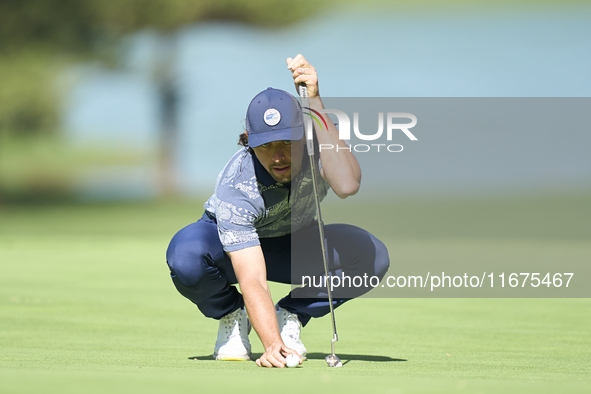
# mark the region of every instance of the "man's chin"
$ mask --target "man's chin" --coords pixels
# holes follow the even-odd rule
[[[284,175],[280,176],[276,175],[272,175],[272,177],[276,182],[281,183],[286,183],[291,181],[291,174],[287,174],[289,175]]]
[[[288,168],[285,172],[277,171],[273,168],[271,168],[270,174],[274,180],[280,183],[283,183],[290,182],[292,177],[292,173],[291,168]]]

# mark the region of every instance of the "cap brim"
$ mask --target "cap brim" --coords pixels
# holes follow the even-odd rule
[[[268,131],[266,132],[253,134],[248,136],[248,146],[254,148],[264,144],[276,141],[295,140],[301,140],[304,136],[304,125],[295,127],[277,130]]]

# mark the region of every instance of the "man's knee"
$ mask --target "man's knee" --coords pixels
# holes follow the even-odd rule
[[[179,281],[186,286],[194,286],[202,279],[205,274],[205,268],[203,263],[204,257],[196,248],[193,242],[182,241],[180,242],[171,242],[167,251],[167,262],[170,268],[171,276]]]
[[[375,246],[375,273],[381,280],[386,274],[390,266],[390,261],[389,254],[387,248],[383,242],[376,238],[372,236]]]
[[[171,272],[171,276],[186,286],[193,286],[203,279],[206,274],[208,266],[213,259],[212,255],[218,254],[216,249],[211,251],[213,242],[208,238],[212,238],[203,229],[204,226],[195,223],[180,230],[173,238],[170,243],[166,253],[166,258]]]

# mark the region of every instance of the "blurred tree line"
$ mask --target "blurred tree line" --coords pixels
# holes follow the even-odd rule
[[[106,63],[116,64],[113,47],[124,34],[147,28],[154,28],[166,35],[186,25],[208,20],[223,20],[236,21],[267,27],[278,27],[299,21],[307,16],[324,11],[331,6],[341,7],[357,3],[364,7],[381,6],[439,8],[445,9],[473,5],[473,0],[417,0],[410,2],[398,0],[301,0],[294,2],[279,0],[0,0],[0,138],[3,134],[28,135],[55,129],[59,104],[55,96],[55,77],[66,65],[90,59],[100,59]],[[522,4],[543,5],[559,3],[555,0],[485,0],[478,4]],[[570,0],[561,2],[566,4],[585,3],[589,0]]]
[[[153,81],[158,91],[160,107],[159,173],[157,177],[162,195],[174,194],[174,174],[172,162],[176,137],[176,111],[178,99],[172,70],[175,56],[174,33],[183,26],[204,21],[236,21],[264,27],[281,27],[297,21],[329,5],[331,1],[301,0],[297,3],[275,0],[0,0],[0,201],[42,200],[51,195],[65,196],[68,192],[68,183],[76,163],[63,154],[63,144],[57,142],[62,90],[57,82],[67,68],[83,62],[97,61],[106,66],[117,67],[121,40],[125,35],[144,29],[150,29],[160,32],[160,48],[156,63],[151,65]],[[59,156],[63,156],[57,164],[47,165],[53,156]],[[48,143],[40,141],[44,138],[51,138]],[[29,141],[28,147],[18,141]]]
[[[272,27],[285,25],[298,20],[318,10],[319,3],[311,0],[301,0],[295,3],[278,0],[51,0],[1,0],[0,8],[0,134],[28,135],[54,130],[57,125],[57,115],[60,104],[55,95],[55,76],[64,66],[91,58],[114,63],[112,48],[123,35],[145,28],[156,28],[164,34],[172,32],[185,25],[207,20],[230,20]]]

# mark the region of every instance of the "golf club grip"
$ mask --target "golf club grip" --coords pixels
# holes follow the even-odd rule
[[[299,93],[301,98],[308,98],[308,93],[306,84],[302,83],[301,82],[298,86]]]
[[[304,123],[304,133],[306,140],[307,151],[309,156],[314,156],[314,144],[313,140],[314,136],[313,130],[312,119],[309,117],[304,117],[303,121]],[[307,108],[309,104],[308,97],[308,91],[306,85],[303,83],[298,84],[298,89],[300,96],[301,101],[302,111]]]

